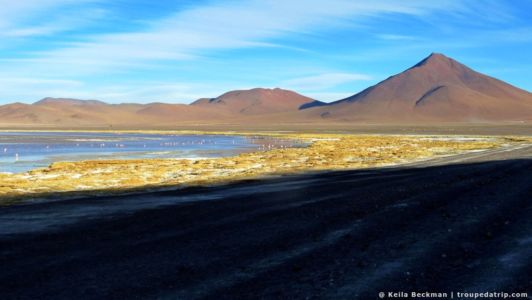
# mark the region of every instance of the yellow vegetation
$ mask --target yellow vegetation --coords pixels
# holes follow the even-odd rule
[[[122,192],[147,187],[160,188],[171,186],[210,184],[273,174],[284,174],[308,171],[372,167],[416,161],[442,155],[449,155],[472,150],[482,150],[497,147],[504,143],[511,143],[517,141],[509,138],[482,138],[466,139],[420,136],[381,136],[318,134],[271,134],[281,137],[301,140],[311,143],[307,148],[290,148],[242,154],[234,157],[206,159],[154,159],[132,160],[107,160],[54,163],[47,168],[39,169],[20,174],[0,174],[0,197],[6,200],[12,199],[44,196],[49,193],[66,192],[81,192],[87,194]]]

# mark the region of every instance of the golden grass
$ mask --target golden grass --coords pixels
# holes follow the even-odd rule
[[[52,193],[71,192],[81,192],[88,195],[100,193],[112,193],[128,191],[140,188],[162,188],[170,186],[205,185],[271,175],[323,170],[335,170],[374,167],[417,161],[443,155],[450,155],[473,150],[482,150],[498,147],[505,143],[532,142],[530,139],[491,137],[478,137],[471,139],[458,139],[454,137],[383,135],[301,134],[270,133],[265,135],[301,140],[311,143],[307,148],[290,148],[241,154],[233,157],[205,159],[169,159],[105,160],[55,163],[48,167],[19,174],[0,174],[0,196],[6,203],[8,199],[28,198]],[[224,132],[216,134],[234,134]],[[200,132],[188,132],[196,134]]]

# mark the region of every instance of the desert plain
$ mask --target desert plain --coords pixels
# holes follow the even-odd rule
[[[326,104],[288,90],[260,88],[227,92],[219,97],[198,99],[189,105],[157,103],[139,104],[111,104],[100,101],[63,98],[45,98],[32,104],[14,103],[0,106],[0,126],[6,130],[119,132],[124,133],[241,135],[290,139],[299,147],[271,147],[258,151],[220,158],[60,161],[43,168],[0,176],[0,296],[7,299],[155,299],[375,299],[380,292],[406,291],[451,293],[496,291],[523,293],[532,286],[530,268],[532,219],[530,215],[532,194],[532,93],[475,71],[444,55],[432,54],[414,66],[348,98]]]
[[[426,127],[417,134],[381,134],[342,133],[216,132],[220,134],[244,134],[278,136],[306,143],[307,147],[274,149],[223,158],[192,160],[169,159],[62,162],[26,173],[2,175],[1,192],[5,206],[0,209],[1,264],[0,293],[8,298],[71,298],[75,297],[215,299],[222,295],[228,298],[302,298],[309,297],[370,299],[382,289],[399,290],[407,286],[411,289],[449,292],[503,288],[507,291],[524,291],[531,281],[525,262],[530,248],[529,230],[532,225],[528,216],[532,163],[532,138],[528,135],[485,134],[490,129],[485,127],[481,134],[426,134]],[[492,269],[499,270],[496,282],[490,274]]]

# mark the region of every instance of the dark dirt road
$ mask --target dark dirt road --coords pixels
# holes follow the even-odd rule
[[[380,291],[458,292],[475,291],[532,292],[532,147],[523,146],[391,168],[313,174],[247,182],[212,188],[197,188],[140,195],[50,202],[0,208],[0,299],[123,299],[142,298],[183,299],[294,299],[317,298],[346,299],[375,299]]]

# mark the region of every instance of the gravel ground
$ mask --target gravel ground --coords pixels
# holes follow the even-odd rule
[[[532,146],[514,146],[509,148],[445,158],[400,167],[321,173],[242,182],[225,186],[179,190],[127,196],[55,201],[0,208],[0,299],[120,299],[143,298],[182,299],[295,299],[318,298],[349,299],[376,299],[379,292],[470,292],[475,291],[532,292]]]

